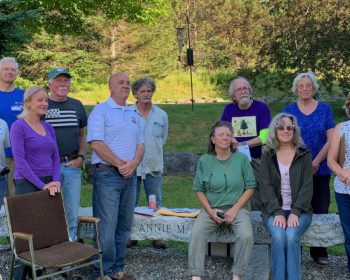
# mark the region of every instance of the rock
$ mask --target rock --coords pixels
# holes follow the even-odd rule
[[[197,164],[199,157],[199,155],[193,153],[185,152],[169,152],[164,154],[164,175],[181,176],[194,176]]]
[[[194,103],[201,104],[206,103],[205,99],[201,98],[197,99],[196,100],[195,98]]]
[[[180,99],[175,102],[178,104],[187,104],[191,103],[191,100],[189,99]]]

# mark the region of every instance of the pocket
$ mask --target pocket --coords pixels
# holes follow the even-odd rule
[[[152,134],[156,137],[161,137],[163,134],[164,125],[160,123],[156,122],[154,122],[152,128]]]

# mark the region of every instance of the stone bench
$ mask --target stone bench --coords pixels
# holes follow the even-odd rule
[[[191,230],[195,222],[195,218],[185,218],[169,216],[158,216],[152,217],[135,214],[134,217],[131,239],[136,240],[157,240],[157,239],[189,242],[190,238]],[[338,214],[314,214],[311,225],[302,238],[302,245],[320,247],[328,247],[344,243],[344,238]],[[257,244],[271,244],[271,239],[270,234],[263,224],[259,211],[252,211],[251,215],[255,242]],[[208,242],[217,242],[230,243],[235,241],[234,233],[230,232],[229,228],[224,226],[218,228],[215,233],[210,236]],[[83,216],[91,216],[92,212],[91,208],[81,208],[79,213]],[[84,236],[92,237],[93,233],[91,228],[83,228]]]

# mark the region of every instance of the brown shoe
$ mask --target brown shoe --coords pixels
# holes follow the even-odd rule
[[[153,247],[155,247],[157,249],[165,249],[167,248],[167,244],[162,240],[154,240],[152,243]]]
[[[131,275],[133,274],[129,274],[126,272],[117,272],[115,273],[110,277],[114,280],[136,280],[135,276]]]
[[[138,241],[137,240],[133,240],[129,239],[127,243],[127,248],[130,248],[136,245],[137,245]]]

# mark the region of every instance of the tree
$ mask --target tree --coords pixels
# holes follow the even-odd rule
[[[265,4],[269,9],[272,19],[265,27],[265,33],[271,35],[266,38],[262,54],[269,56],[271,63],[276,65],[279,69],[290,69],[295,72],[312,71],[317,73],[320,78],[323,78],[330,92],[333,81],[339,81],[344,90],[349,89],[349,81],[350,67],[349,63],[350,55],[350,24],[349,20],[350,10],[350,2],[339,0],[301,0],[297,1],[279,0],[275,0],[271,1],[267,0]]]
[[[73,1],[69,0],[62,0],[58,1],[50,0],[26,0],[21,3],[20,7],[25,10],[32,9],[39,9],[41,14],[41,21],[35,26],[43,29],[50,34],[71,34],[84,33],[86,25],[86,18],[90,16],[102,15],[111,20],[116,21],[123,19],[129,22],[138,23],[147,23],[152,21],[156,18],[164,13],[164,5],[167,0],[117,0],[101,0],[97,1],[93,0],[77,0]]]
[[[165,11],[164,6],[167,0],[120,0],[116,1],[112,0],[102,0],[98,1],[92,0],[75,0],[77,1],[65,0],[56,1],[50,0],[5,0],[0,2],[1,46],[1,54],[13,52],[25,43],[29,41],[32,35],[43,30],[50,34],[59,34],[63,35],[74,34],[84,34],[88,28],[89,17],[99,15],[103,16],[111,21],[108,26],[114,27],[114,23],[122,19],[128,22],[139,23],[149,23],[155,20],[158,16],[163,15]]]
[[[31,22],[36,20],[39,18],[39,14],[38,10],[34,9],[24,10],[17,10],[17,7],[24,1],[20,0],[5,0],[0,2],[0,56],[5,56],[10,54],[17,49],[21,47],[29,41],[32,35],[32,32],[26,28],[30,21]]]
[[[111,42],[110,32],[111,20],[102,15],[85,17],[85,33],[70,35],[72,34],[63,35],[59,34],[53,35],[43,31],[39,32],[33,37],[33,41],[16,54],[21,67],[22,76],[30,80],[34,80],[38,83],[46,84],[46,75],[50,68],[57,66],[63,66],[68,67],[74,76],[74,89],[87,90],[88,84],[104,84],[112,71],[127,71],[131,77],[148,76],[155,78],[162,77],[176,68],[175,35],[170,7],[165,9],[166,16],[160,17],[157,21],[147,24],[141,24],[129,23],[120,19],[117,24],[117,31],[113,40],[115,56],[111,58]]]
[[[195,51],[196,65],[211,69],[253,68],[267,60],[264,57],[258,55],[264,39],[263,27],[265,22],[269,20],[269,16],[266,12],[265,6],[258,1],[236,0],[232,1],[218,0],[206,1],[208,0],[201,0],[191,1],[183,0],[176,4],[182,7],[183,12],[177,12],[181,18],[187,12],[189,15],[191,27],[191,34]]]

